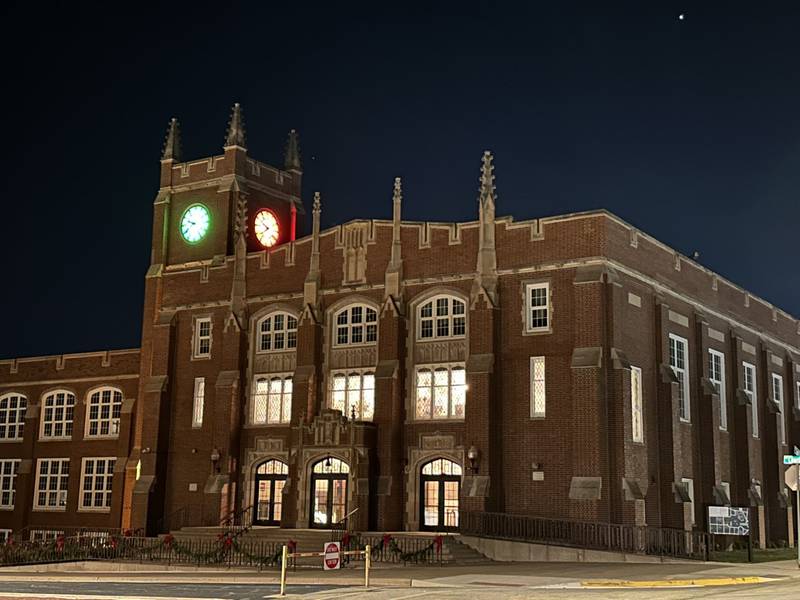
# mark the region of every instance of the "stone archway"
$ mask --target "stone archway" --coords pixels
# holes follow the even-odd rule
[[[408,464],[405,470],[406,476],[406,491],[405,524],[406,530],[413,531],[420,531],[420,484],[420,472],[423,465],[438,458],[444,458],[460,465],[464,465],[464,446],[456,446],[454,435],[434,433],[420,436],[419,446],[408,448]]]

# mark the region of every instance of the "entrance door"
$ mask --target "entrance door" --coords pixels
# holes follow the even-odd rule
[[[283,462],[276,460],[269,460],[259,466],[256,472],[255,485],[254,516],[253,523],[260,526],[280,525],[282,514],[282,496],[288,473],[288,466]]]
[[[314,464],[312,471],[311,484],[311,503],[310,526],[314,528],[329,528],[343,520],[347,513],[347,488],[349,473],[349,466],[338,458],[328,457]]]
[[[423,465],[420,476],[420,529],[425,530],[442,531],[457,530],[459,523],[459,496],[462,471],[460,465],[446,459],[437,459]]]

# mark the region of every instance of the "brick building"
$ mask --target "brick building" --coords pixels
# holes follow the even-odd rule
[[[724,504],[755,507],[759,542],[794,541],[794,523],[779,457],[800,442],[800,324],[797,319],[740,288],[604,210],[522,221],[495,216],[496,197],[491,153],[483,154],[476,222],[454,223],[402,221],[402,183],[395,179],[391,220],[358,220],[320,231],[321,197],[316,193],[309,212],[301,195],[302,170],[296,133],[290,132],[283,169],[248,157],[241,110],[234,106],[222,155],[182,162],[177,121],[170,124],[154,206],[151,265],[146,275],[141,349],[0,360],[0,529],[43,532],[71,526],[141,528],[152,534],[182,525],[215,525],[227,514],[243,510],[257,525],[328,527],[350,513],[355,530],[457,529],[460,511],[484,511],[684,529],[704,529],[706,506]]]

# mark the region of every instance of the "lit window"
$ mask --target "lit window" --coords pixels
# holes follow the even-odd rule
[[[212,325],[211,318],[205,317],[207,318],[196,318],[195,324],[194,356],[198,358],[209,357],[211,352],[212,332]]]
[[[727,407],[725,377],[724,367],[725,368],[724,354],[710,348],[709,353],[709,379],[714,386],[719,399],[720,418],[719,429],[723,430],[727,430]]]
[[[669,334],[670,365],[678,381],[679,416],[681,421],[690,422],[690,396],[687,351],[688,344],[687,340],[673,334]]]
[[[456,463],[446,459],[436,459],[424,465],[421,471],[422,475],[433,475],[431,476],[445,475],[462,476],[462,467]]]
[[[466,330],[466,320],[465,303],[457,298],[449,296],[436,296],[418,308],[418,339],[429,339],[455,337],[464,337]]]
[[[0,397],[0,440],[17,440],[23,438],[24,430],[24,423],[27,404],[27,400],[25,396],[11,393]]]
[[[341,411],[344,416],[349,418],[355,413],[356,420],[372,420],[374,416],[375,402],[375,376],[373,371],[342,371],[331,373],[330,382],[330,405],[332,409]]]
[[[118,437],[122,404],[122,392],[114,388],[103,388],[94,392],[89,396],[86,437]]]
[[[530,412],[531,418],[544,418],[546,413],[546,368],[545,357],[539,356],[530,358]]]
[[[744,392],[749,396],[750,400],[751,421],[752,435],[755,439],[759,437],[759,415],[756,376],[756,369],[754,365],[743,362],[743,378]]]
[[[59,390],[48,394],[45,398],[43,404],[43,413],[41,429],[41,438],[70,438],[72,434],[75,397],[73,393],[63,390]]]
[[[297,318],[290,314],[285,312],[277,312],[265,317],[258,322],[258,352],[262,352],[281,351],[295,349],[297,345]]]
[[[466,396],[466,383],[465,370],[463,364],[443,365],[419,366],[416,371],[416,419],[464,419]]]
[[[633,442],[639,443],[643,443],[643,424],[642,371],[641,369],[632,365],[630,373],[631,397],[631,412],[632,438]]]
[[[288,475],[288,465],[285,463],[275,459],[269,460],[259,465],[257,469],[257,474],[274,475]]]
[[[202,376],[194,379],[193,403],[192,418],[192,427],[197,428],[201,427],[203,423],[205,386],[205,380]]]
[[[783,377],[780,375],[772,373],[772,398],[778,409],[778,413],[777,417],[778,421],[778,439],[782,445],[786,445],[786,434],[785,413],[783,383]]]
[[[38,509],[62,511],[66,510],[69,479],[69,459],[38,459],[35,489],[34,508]]]
[[[292,377],[285,375],[275,375],[271,376],[260,376],[255,379],[253,393],[253,424],[270,424],[289,423],[291,419],[292,385]]]
[[[525,285],[527,315],[526,320],[527,332],[547,331],[550,327],[550,310],[549,283],[544,282]]]
[[[14,509],[16,486],[16,479],[21,459],[8,459],[6,460],[0,460],[0,509]]]
[[[347,463],[337,458],[332,457],[328,457],[322,460],[321,460],[314,464],[313,471],[315,473],[327,473],[348,474],[350,470]]]
[[[377,342],[377,314],[376,310],[365,305],[351,305],[335,314],[334,320],[334,344],[338,346],[345,345],[370,344]]]
[[[113,475],[116,458],[84,458],[82,462],[81,493],[81,510],[90,510],[109,511],[111,507]]]

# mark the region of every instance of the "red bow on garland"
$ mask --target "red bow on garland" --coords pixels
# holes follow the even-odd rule
[[[6,541],[6,545],[9,546],[13,546],[15,542],[14,541],[13,536],[9,535]]]
[[[388,547],[391,541],[391,535],[389,534],[384,534],[382,539],[382,543],[384,548]]]
[[[294,553],[296,550],[297,543],[293,540],[290,539],[287,543],[287,549],[289,553]]]
[[[443,542],[443,538],[441,535],[437,535],[435,538],[434,542],[437,554],[441,554]]]
[[[116,536],[112,536],[114,537],[111,537],[110,542],[113,549],[116,549],[118,546],[118,539]]]
[[[345,532],[342,537],[342,546],[347,547],[349,544],[351,537],[349,533],[350,532]]]
[[[132,537],[133,533],[131,529],[129,528],[127,529],[125,529],[123,533],[124,537]]]
[[[65,538],[63,534],[61,534],[57,536],[56,541],[56,550],[60,552],[61,551],[63,551],[65,542]]]
[[[166,548],[171,548],[172,544],[174,541],[174,537],[172,534],[168,534],[164,537],[163,542]]]

